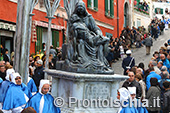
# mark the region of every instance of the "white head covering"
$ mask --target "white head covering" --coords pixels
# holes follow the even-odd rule
[[[11,77],[11,74],[15,73],[14,69],[7,69],[6,74],[6,75],[5,79],[9,81],[10,81],[9,78],[10,75]]]
[[[16,83],[15,78],[17,77],[21,77],[19,73],[13,73],[11,76],[12,81],[15,85]]]
[[[136,87],[128,87],[128,89],[131,95],[132,94],[136,94]]]
[[[127,50],[126,53],[127,54],[132,54],[131,50]]]
[[[43,94],[41,92],[41,90],[44,84],[49,84],[50,83],[49,80],[45,80],[43,78],[40,82],[39,89],[39,93]]]
[[[118,90],[120,94],[120,103],[122,100],[126,100],[130,98],[130,94],[128,90],[127,89],[123,87],[124,88],[121,88]],[[122,109],[122,107],[121,105],[118,111],[118,113],[120,113]]]
[[[121,88],[118,90],[120,94],[120,101],[129,99],[130,95],[129,91],[125,88]]]

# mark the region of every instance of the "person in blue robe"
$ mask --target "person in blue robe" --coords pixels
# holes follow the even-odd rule
[[[128,106],[126,107],[124,107],[121,105],[117,113],[138,113],[137,109],[133,106],[131,107],[129,106],[129,102],[130,95],[129,91],[125,88],[120,88],[117,93],[118,94],[117,97],[118,100],[119,98],[120,102],[124,100],[128,100],[124,102],[124,105],[127,105],[128,103]]]
[[[27,86],[30,91],[32,94],[32,95],[36,94],[37,90],[37,88],[34,81],[31,77],[28,77],[28,79]]]
[[[1,79],[0,77],[0,83],[4,82],[3,81],[2,77]]]
[[[6,71],[6,77],[5,78],[6,80],[1,83],[0,86],[0,109],[2,109],[2,105],[4,101],[5,96],[7,91],[10,86],[11,82],[11,74],[16,72],[13,70],[15,69],[9,69],[7,70]]]
[[[147,109],[144,107],[138,105],[139,101],[140,101],[142,100],[134,98],[136,97],[136,87],[128,87],[129,93],[130,91],[130,95],[133,101],[133,99],[136,99],[136,101],[137,106],[135,106],[137,109],[138,113],[148,113]],[[142,106],[142,103],[140,102],[141,104]]]
[[[61,113],[60,108],[59,108],[55,106],[53,100],[54,102],[54,98],[47,92],[50,90],[49,80],[42,80],[40,81],[39,92],[36,94],[30,99],[26,105],[26,109],[28,107],[33,107],[36,111],[38,113]]]
[[[13,73],[11,76],[11,80],[12,80],[11,84],[6,93],[5,98],[4,100],[2,109],[5,110],[11,110],[12,112],[13,113],[20,113],[23,109],[25,106],[25,105],[29,99],[29,97],[30,99],[32,95],[31,93],[28,89],[26,85],[23,82],[22,84],[21,75],[20,77],[19,73]]]

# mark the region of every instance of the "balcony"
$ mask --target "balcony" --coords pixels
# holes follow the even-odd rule
[[[137,3],[134,3],[134,10],[136,10],[136,11],[141,13],[144,14],[149,15],[149,5],[145,2],[141,2]]]

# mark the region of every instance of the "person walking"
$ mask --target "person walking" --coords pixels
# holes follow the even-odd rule
[[[150,54],[151,46],[153,46],[153,43],[152,38],[149,34],[149,36],[147,36],[145,40],[144,39],[143,43],[146,47],[146,55],[149,55]]]

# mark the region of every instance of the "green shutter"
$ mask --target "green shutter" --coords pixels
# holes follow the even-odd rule
[[[94,8],[97,12],[98,10],[98,0],[94,0]]]
[[[91,0],[87,0],[88,4],[87,7],[91,7]]]
[[[157,15],[157,8],[155,8],[155,12]]]
[[[52,34],[52,44],[54,48],[59,47],[59,31],[54,31],[53,29]]]
[[[110,16],[113,17],[114,17],[114,5],[112,4],[114,4],[113,0],[110,0]]]
[[[43,28],[37,26],[36,28],[37,38],[37,42],[34,44],[36,44],[35,47],[35,55],[38,51],[39,53],[39,50],[42,50],[42,38]]]
[[[163,14],[163,9],[159,9],[161,10],[160,13]]]
[[[105,0],[105,15],[108,15],[108,0]]]

